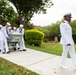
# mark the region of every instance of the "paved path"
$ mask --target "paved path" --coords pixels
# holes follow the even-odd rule
[[[63,69],[59,68],[61,57],[59,56],[54,55],[42,52],[30,49],[27,48],[27,51],[25,51],[21,52],[17,50],[18,51],[13,51],[9,54],[1,54],[1,53],[0,51],[0,56],[10,61],[22,66],[26,67],[26,68],[31,70],[41,75],[76,75],[76,70],[75,72],[73,64],[71,60],[72,59],[67,59],[67,63],[66,63],[68,67],[68,70]]]

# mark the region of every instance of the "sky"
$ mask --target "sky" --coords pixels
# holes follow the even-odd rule
[[[57,21],[62,20],[63,16],[67,13],[71,13],[72,15],[72,20],[75,20],[76,18],[76,0],[52,0],[52,1],[54,5],[50,8],[47,9],[47,14],[34,14],[34,16],[31,20],[30,22],[34,24],[34,25],[41,26],[45,26],[53,24],[51,23],[56,23]]]

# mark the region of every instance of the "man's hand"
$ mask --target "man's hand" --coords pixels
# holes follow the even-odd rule
[[[10,40],[10,37],[7,37],[7,40]]]
[[[69,46],[70,46],[70,42],[69,44],[66,45]]]

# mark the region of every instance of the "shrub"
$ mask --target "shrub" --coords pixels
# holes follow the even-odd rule
[[[46,38],[42,41],[47,42],[48,42],[48,39]]]
[[[73,39],[76,45],[76,32],[74,33],[73,34]]]
[[[40,46],[42,43],[44,36],[44,34],[40,31],[36,29],[31,29],[33,30],[26,30],[25,34],[26,40],[28,43],[32,45],[33,44],[37,46]]]

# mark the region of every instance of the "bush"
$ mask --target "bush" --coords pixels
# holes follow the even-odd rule
[[[76,45],[76,32],[74,33],[73,34],[73,39]]]
[[[31,29],[33,30],[26,30],[25,34],[26,40],[28,43],[32,45],[33,44],[37,46],[40,46],[42,44],[44,36],[44,34],[40,31],[36,29]]]
[[[48,39],[46,38],[42,41],[47,42],[48,42]]]

